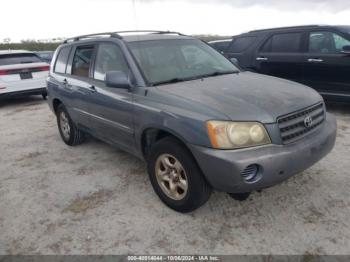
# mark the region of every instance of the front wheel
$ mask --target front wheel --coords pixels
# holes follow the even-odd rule
[[[67,145],[72,146],[80,144],[84,141],[84,133],[77,128],[74,124],[69,115],[67,110],[66,109],[63,104],[60,104],[57,109],[56,111],[57,123],[62,140],[67,144]]]
[[[209,198],[211,193],[211,189],[204,177],[195,160],[186,147],[177,140],[171,137],[167,137],[159,141],[151,148],[148,160],[148,171],[151,183],[155,191],[161,200],[169,207],[179,212],[189,212],[198,208],[206,202]]]

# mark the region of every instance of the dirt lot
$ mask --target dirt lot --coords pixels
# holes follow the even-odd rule
[[[181,253],[242,254],[350,254],[350,106],[332,105],[328,107],[338,118],[338,137],[335,150],[322,161],[303,173],[278,186],[253,194],[248,201],[241,203],[233,200],[223,193],[214,193],[208,203],[196,212],[185,215],[174,212],[162,204],[152,190],[142,161],[100,142],[91,139],[81,146],[72,148],[65,145],[59,137],[55,120],[46,103],[39,98],[5,102],[0,107],[0,254],[123,254],[135,252],[145,254]]]

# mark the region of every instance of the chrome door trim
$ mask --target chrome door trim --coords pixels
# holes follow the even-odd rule
[[[119,129],[131,134],[135,134],[134,133],[133,129],[127,126],[121,124],[117,122],[95,115],[85,111],[77,108],[72,108],[76,111],[82,114],[88,115],[89,116],[101,122],[103,122],[111,126]]]

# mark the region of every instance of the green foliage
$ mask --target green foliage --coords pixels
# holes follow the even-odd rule
[[[8,49],[17,50],[40,51],[53,51],[59,46],[61,42],[40,42],[33,40],[22,40],[21,43],[5,43],[7,42],[0,43],[0,50],[10,50]],[[209,41],[229,38],[231,37],[212,35],[194,35],[194,37],[195,37],[208,42]]]
[[[232,36],[227,36],[211,35],[194,35],[194,37],[195,37],[202,40],[207,42],[216,40],[220,40],[232,38]]]
[[[33,41],[23,41],[20,43],[0,43],[0,50],[7,50],[11,49],[14,50],[20,50],[39,51],[53,51],[58,47],[60,43],[45,43]]]

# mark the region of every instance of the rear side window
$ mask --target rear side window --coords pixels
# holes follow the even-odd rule
[[[235,38],[229,48],[229,52],[235,53],[239,53],[244,51],[252,45],[256,39],[256,37],[254,36],[250,36],[246,37],[243,37]]]
[[[15,54],[8,54],[0,55],[0,66],[17,64],[36,63],[42,62],[40,58],[36,55],[31,53],[19,53]]]
[[[265,52],[282,53],[295,53],[300,51],[301,35],[302,37],[301,33],[285,33],[283,34],[276,34],[271,37],[264,45],[261,50],[261,51]]]
[[[68,58],[70,53],[71,47],[63,47],[59,52],[54,69],[54,72],[59,73],[66,73],[66,69]]]
[[[76,49],[73,59],[72,68],[72,75],[74,75],[84,77],[89,77],[89,73],[91,65],[92,57],[93,52],[94,48],[93,46],[78,46]]]
[[[312,53],[323,53],[328,54],[337,53],[341,53],[341,52],[345,46],[350,46],[350,41],[339,35],[335,33],[331,32],[323,31],[325,32],[314,32],[310,33],[309,38],[309,52]]]
[[[127,74],[128,74],[128,68],[127,63],[124,58],[123,54],[121,50],[117,45],[108,43],[110,44],[101,44],[98,49],[97,54],[94,73],[94,78],[98,80],[102,80],[103,81],[107,72],[112,71],[121,71]]]

